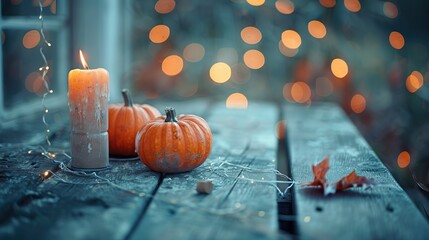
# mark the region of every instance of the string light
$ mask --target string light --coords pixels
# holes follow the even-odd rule
[[[295,183],[291,178],[286,175],[275,169],[253,168],[239,165],[231,163],[227,161],[220,161],[218,162],[214,162],[210,164],[209,168],[211,172],[225,178],[235,179],[250,182],[251,184],[258,183],[262,184],[266,184],[275,188],[278,193],[281,197],[285,196],[289,189],[291,189]],[[248,174],[265,173],[273,173],[278,177],[286,179],[286,181],[282,180],[265,180],[264,178],[260,179],[262,180],[249,178],[245,176],[243,172],[247,172]],[[237,178],[234,176],[229,176],[227,170],[231,169],[229,169],[222,167],[225,165],[229,166],[233,168],[237,168],[241,170],[241,174],[239,178]],[[284,191],[281,191],[277,184],[289,184]]]
[[[204,208],[186,203],[186,201],[179,201],[176,199],[166,198],[144,192],[140,192],[135,190],[126,188],[113,182],[107,178],[99,176],[96,172],[92,172],[76,171],[68,168],[65,162],[71,160],[71,157],[65,151],[60,149],[55,153],[48,152],[45,148],[39,145],[40,152],[38,153],[58,164],[60,170],[64,172],[75,176],[92,178],[96,180],[92,182],[87,181],[83,182],[74,182],[64,178],[51,170],[46,170],[40,174],[43,180],[54,178],[62,183],[74,185],[102,184],[106,184],[112,187],[139,197],[150,198],[156,201],[160,202],[180,208],[186,208],[219,216],[232,218],[244,221],[251,215],[261,217],[265,217],[265,211],[248,212],[245,215],[246,206],[239,202],[235,203],[233,207],[229,207],[220,209],[208,208]],[[208,169],[212,175],[212,173],[225,177],[234,178],[234,184],[238,179],[251,182],[268,184],[272,186],[283,196],[295,183],[292,179],[275,169],[261,169],[238,165],[225,161],[210,164]],[[274,173],[278,176],[288,179],[288,181],[269,181],[246,178],[243,174],[241,179],[227,175],[226,169],[221,167],[225,165],[245,171],[249,174],[254,173]],[[276,183],[289,183],[290,185],[282,192],[276,185]],[[66,161],[60,161],[55,159],[58,155],[62,155],[66,157]],[[36,153],[36,150],[30,150],[26,153],[31,154]]]
[[[44,111],[43,112],[42,121],[45,127],[45,139],[48,146],[51,146],[51,141],[50,143],[49,136],[50,130],[49,125],[46,120],[47,115],[49,111],[46,105],[46,97],[54,91],[50,89],[49,84],[47,81],[46,76],[50,68],[47,61],[46,56],[45,56],[43,51],[44,49],[44,45],[51,46],[51,43],[47,41],[47,40],[44,33],[44,22],[43,7],[42,0],[39,0],[39,4],[40,12],[39,19],[41,22],[40,34],[41,34],[43,41],[42,45],[40,48],[40,53],[45,65],[39,68],[39,71],[43,72],[42,73],[42,81],[45,87],[46,91],[43,95],[42,98],[42,106]]]

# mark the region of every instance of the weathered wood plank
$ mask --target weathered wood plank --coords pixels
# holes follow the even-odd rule
[[[2,195],[7,197],[1,201],[1,215],[0,238],[4,239],[9,238],[29,239],[35,236],[46,239],[123,239],[129,232],[151,198],[146,197],[140,197],[107,184],[96,184],[99,180],[89,177],[80,177],[61,171],[54,171],[56,175],[41,182],[39,174],[47,170],[52,170],[54,166],[59,166],[41,155],[29,155],[25,152],[19,151],[19,156],[11,158],[7,156],[6,162],[16,161],[14,169],[8,169],[7,174],[11,175],[11,180],[3,184]],[[111,162],[111,168],[98,173],[99,176],[107,179],[125,189],[129,189],[133,191],[146,193],[150,196],[156,188],[160,175],[151,171],[138,161],[129,161],[127,162]],[[65,156],[58,156],[57,161],[66,161]],[[37,169],[32,169],[34,161]],[[61,180],[65,180],[74,184],[65,183]],[[68,139],[69,133],[65,133],[66,139]]]
[[[275,157],[277,145],[274,132],[274,126],[278,117],[277,109],[272,104],[264,104],[250,103],[248,110],[227,110],[223,104],[219,103],[211,107],[210,116],[206,116],[213,133],[214,143],[212,152],[207,161],[201,166],[191,172],[166,176],[147,212],[133,235],[133,239],[254,239],[273,238],[278,237],[276,192],[275,188],[267,184],[252,182],[239,178],[243,175],[248,178],[271,181],[276,179],[275,173],[266,172],[249,173],[241,168],[226,164],[219,166],[223,162],[262,169],[275,169]],[[209,195],[200,195],[196,193],[195,188],[198,180],[211,179],[214,184],[214,191]]]
[[[40,146],[45,146],[45,133],[41,118],[41,114],[37,113],[12,121],[3,122],[0,128],[1,143],[0,146],[0,238],[10,238],[13,234],[14,230],[10,224],[17,221],[15,214],[18,209],[25,205],[35,197],[34,191],[42,182],[40,175],[43,171],[49,170],[55,171],[59,168],[57,164],[36,153]],[[51,139],[57,139],[62,133],[69,121],[60,117],[62,115],[61,111],[53,111],[50,116],[49,120],[56,119],[50,123],[50,129],[52,130]],[[33,216],[23,211],[24,219],[28,221]],[[39,122],[40,128],[36,127],[34,122]],[[55,147],[59,147],[63,144],[59,143]]]
[[[27,134],[20,135],[19,127],[11,129],[4,129],[3,133],[18,135],[11,142],[19,141],[18,146],[6,144],[1,148],[0,163],[1,184],[0,195],[0,239],[14,238],[71,239],[125,239],[143,213],[151,200],[151,196],[156,190],[160,175],[151,171],[138,161],[111,162],[111,168],[98,173],[99,176],[107,179],[120,186],[120,188],[107,184],[93,184],[97,181],[104,182],[90,177],[79,177],[58,169],[58,164],[38,154],[28,155],[26,146],[30,142]],[[65,125],[61,130],[53,131],[52,142],[55,147],[68,151],[70,130],[68,126],[68,114],[64,111],[62,120]],[[202,101],[197,104],[190,104],[186,102],[175,103],[179,110],[195,109],[194,113],[199,114],[206,108],[208,101]],[[39,174],[47,170],[52,170],[57,174],[42,182]],[[22,124],[26,126],[33,125],[37,118],[29,118],[29,122],[10,123],[10,126],[17,126]],[[125,190],[130,190],[136,193],[146,193],[146,196],[137,196]],[[154,105],[164,106],[172,103],[158,102]],[[56,160],[65,161],[67,157],[59,155]],[[64,179],[75,184],[64,183]],[[35,130],[33,134],[43,135]],[[38,137],[39,142],[45,139]]]
[[[29,145],[35,145],[42,144],[45,140],[45,127],[42,121],[42,108],[40,111],[32,114],[28,114],[16,119],[3,120],[0,124],[0,142],[3,146],[12,145],[20,145],[24,146]],[[68,112],[66,112],[67,106],[64,106],[64,109],[50,109],[49,113],[46,117],[46,121],[48,124],[51,131],[51,136],[68,124]]]
[[[2,235],[3,229],[3,224],[10,220],[13,216],[13,212],[15,205],[25,200],[21,197],[29,190],[34,189],[42,182],[39,174],[44,170],[54,170],[57,165],[49,161],[41,161],[41,156],[28,154],[28,148],[25,148],[20,145],[18,146],[13,145],[6,147],[4,146],[0,147],[0,238]]]
[[[374,179],[377,186],[369,190],[353,189],[325,197],[319,189],[314,189],[298,186],[294,187],[295,202],[297,210],[297,225],[300,236],[312,239],[426,239],[429,235],[429,225],[402,189],[394,179],[353,125],[337,105],[325,103],[321,103],[310,106],[286,105],[285,118],[287,122],[287,135],[292,175],[296,182],[308,182],[313,180],[311,165],[320,161],[327,155],[331,155],[331,166],[327,176],[328,181],[337,181],[355,168],[359,175],[363,175]]]

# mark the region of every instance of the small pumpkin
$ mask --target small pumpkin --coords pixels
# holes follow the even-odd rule
[[[176,117],[175,108],[165,108],[166,116],[161,116],[154,120],[147,123],[138,133],[136,139],[136,150],[142,162],[148,167],[154,171],[164,173],[177,173],[189,171],[201,165],[206,160],[210,153],[212,146],[212,134],[208,124],[203,118],[193,115],[180,115]]]
[[[145,104],[142,105],[134,104],[128,90],[123,88],[122,93],[124,101],[124,105],[118,104],[111,104],[108,109],[109,125],[108,129],[109,141],[109,151],[110,155],[125,157],[130,157],[137,156],[135,149],[135,137],[138,132],[148,121],[153,120],[157,117],[161,116],[160,112],[155,108],[149,105]]]

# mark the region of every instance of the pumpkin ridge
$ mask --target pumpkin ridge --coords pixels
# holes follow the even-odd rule
[[[207,142],[205,142],[205,152],[208,156],[210,154],[212,146],[212,134],[209,126],[207,122],[202,118],[198,116],[195,116],[195,118],[191,119],[191,121],[197,124],[202,131],[205,136],[204,140],[210,140]]]
[[[178,125],[180,124],[174,124],[175,133],[173,137],[174,137],[174,141],[176,146],[176,151],[179,155],[181,159],[184,158],[186,159],[187,151],[186,147],[187,147],[184,142],[184,135],[180,126]],[[182,168],[184,164],[180,161],[176,164],[181,168]]]
[[[208,130],[209,130],[211,134],[211,131],[207,122],[202,118],[198,116],[194,116],[193,118],[188,118],[186,119],[195,123],[200,126],[202,125],[203,126]]]
[[[159,159],[155,159],[157,164],[156,168],[164,170],[163,168],[168,165],[168,160],[166,155],[168,155],[165,153],[171,152],[171,145],[168,145],[168,142],[170,142],[170,124],[159,123],[161,124],[161,129],[160,134],[156,134],[157,139],[161,138],[160,139],[160,143],[155,145],[155,152],[158,156],[156,157]]]
[[[138,131],[143,127],[140,125],[143,125],[144,121],[145,120],[141,119],[139,108],[133,107],[132,110],[133,108],[134,124],[135,125],[131,125],[134,127],[134,131],[132,132],[138,133]],[[135,134],[133,141],[134,143],[135,141],[136,135]]]
[[[110,112],[112,112],[112,117],[109,116],[109,127],[111,127],[112,128],[109,133],[109,139],[113,139],[112,140],[117,138],[116,130],[118,129],[112,126],[116,123],[119,111],[119,109],[114,108],[114,110]],[[116,149],[116,141],[110,141],[109,145],[110,144],[114,145],[114,148],[112,149]],[[110,154],[116,154],[116,152],[114,151]]]
[[[139,131],[136,141],[137,150],[142,161],[146,166],[154,171],[164,173],[177,173],[189,171],[203,164],[209,155],[211,149],[212,135],[207,123],[202,118],[194,119],[185,118],[187,117],[179,114],[177,123],[165,122],[165,117],[159,117],[155,120],[151,121]]]
[[[185,120],[184,121],[188,123],[188,126],[192,129],[193,129],[194,134],[193,135],[196,141],[195,147],[196,147],[198,153],[203,153],[201,154],[205,155],[205,148],[202,143],[201,141],[205,135],[206,134],[202,134],[200,128],[199,130],[199,126],[192,121],[189,121],[189,119]],[[192,161],[195,163],[195,162],[199,162],[199,159],[202,157],[197,157],[193,159],[191,158],[194,156],[190,156]]]
[[[122,132],[122,128],[121,126],[123,121],[122,108],[119,108],[117,111],[116,115],[115,128],[114,127],[115,134],[115,138],[113,143],[114,151],[115,156],[120,150],[118,150],[120,146],[120,145],[119,141],[115,141],[115,139],[119,139],[121,136]]]
[[[158,111],[154,108],[148,112],[138,104],[133,104],[132,97],[127,89],[123,89],[122,93],[124,104],[113,104],[109,105],[109,150],[111,154],[123,156],[136,156],[136,136],[140,129],[148,122],[154,119]]]
[[[154,117],[153,117],[149,114],[149,110],[145,109],[142,105],[139,109],[138,107],[139,111],[141,110],[143,116],[142,117],[146,122],[150,120],[150,119],[154,119]]]
[[[140,119],[140,115],[135,106],[132,106],[131,108],[131,112],[130,121],[135,121],[129,126],[133,126],[133,133],[137,133],[139,130],[139,126],[143,123]],[[127,144],[129,147],[130,154],[133,150],[134,152],[136,151],[134,144]],[[130,143],[134,143],[136,140],[136,135],[138,134],[130,134],[130,136],[134,136],[130,139]],[[134,149],[132,149],[131,145],[132,147],[133,145]],[[131,103],[132,105],[132,100]]]
[[[181,147],[182,143],[178,134],[178,128],[177,124],[170,124],[171,130],[171,143],[172,149],[170,158],[170,166],[173,166],[173,168],[179,168],[183,167],[181,165],[182,162],[179,160],[183,157],[182,152],[183,147],[182,146]]]
[[[181,118],[179,122],[180,123],[183,130],[185,134],[184,135],[186,139],[186,144],[187,142],[186,149],[188,154],[186,155],[190,156],[189,152],[190,153],[195,152],[195,144],[194,144],[192,139],[195,134],[195,132],[193,128],[191,127],[187,121],[183,121]]]
[[[141,142],[141,151],[144,156],[145,161],[142,161],[147,165],[151,165],[150,163],[152,162],[154,157],[151,155],[150,154],[152,147],[152,143],[155,141],[150,141],[152,142]],[[142,134],[141,138],[144,139],[146,138],[146,135],[151,136],[152,132],[157,132],[157,127],[156,129],[157,123],[158,122],[151,122],[146,131]]]
[[[145,110],[145,111],[148,116],[149,119],[154,119],[162,114],[155,108],[149,105],[145,104],[143,105],[140,106]]]
[[[193,150],[189,150],[191,142],[188,139],[189,136],[188,135],[186,132],[186,122],[182,121],[179,121],[177,125],[180,130],[180,132],[182,136],[183,149],[184,153],[183,153],[182,157],[184,157],[188,156],[190,151],[192,151]]]

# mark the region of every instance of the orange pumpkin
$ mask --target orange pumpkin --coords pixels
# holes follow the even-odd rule
[[[147,104],[140,105],[134,104],[128,90],[122,90],[122,94],[124,101],[124,105],[118,104],[111,104],[108,109],[109,125],[108,129],[109,141],[109,151],[110,155],[125,157],[132,157],[137,155],[135,149],[135,138],[137,133],[148,121],[153,120],[161,115],[157,109]]]
[[[212,147],[212,133],[207,123],[203,118],[193,115],[180,115],[176,117],[175,108],[165,108],[166,116],[159,117],[155,120],[148,122],[139,132],[136,138],[136,150],[142,162],[148,167],[154,171],[164,173],[177,173],[189,171],[201,165],[209,155]]]

